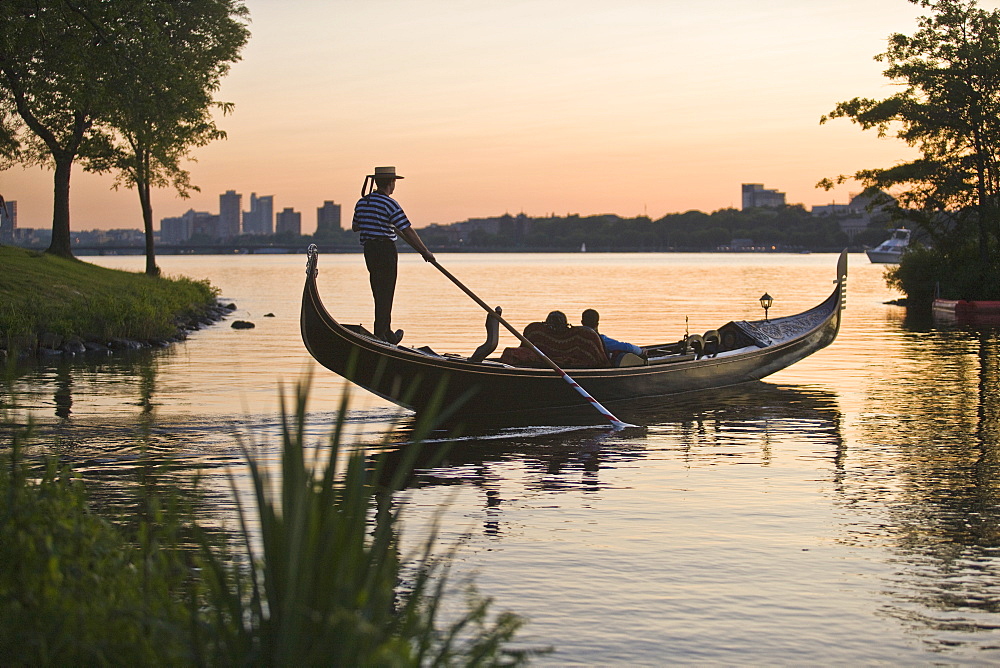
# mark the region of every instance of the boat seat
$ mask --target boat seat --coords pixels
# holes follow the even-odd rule
[[[687,343],[689,351],[694,353],[697,360],[706,357],[713,358],[721,351],[721,336],[717,330],[708,330],[704,335],[692,334],[687,337]]]
[[[503,350],[499,360],[503,364],[516,367],[522,367],[543,368],[548,367],[543,360],[535,354],[533,350],[529,347],[522,345],[515,347],[508,347]]]
[[[689,334],[685,340],[685,351],[693,353],[698,358],[703,357],[705,346],[705,342],[703,337],[698,334]]]
[[[672,364],[670,363],[685,362],[695,360],[696,356],[692,353],[688,354],[674,354],[648,358],[647,363],[649,365]]]
[[[730,321],[717,330],[721,336],[720,352],[745,348],[749,346],[764,347],[770,344],[770,340],[760,335],[760,331],[745,321],[741,322]]]
[[[681,340],[675,343],[652,345],[643,347],[643,351],[648,359],[670,355],[684,354],[686,348],[684,340]]]
[[[534,322],[525,327],[524,336],[558,366],[566,368],[605,368],[611,365],[599,335],[591,328],[576,326],[557,330],[541,322]],[[499,361],[517,366],[543,367],[548,366],[528,347],[523,344],[516,348],[506,348]]]
[[[707,330],[702,336],[704,343],[703,352],[703,356],[715,358],[721,350],[721,336],[717,330]]]
[[[648,364],[647,360],[641,356],[631,352],[623,351],[618,351],[612,357],[612,366],[620,368],[625,367],[644,366]]]

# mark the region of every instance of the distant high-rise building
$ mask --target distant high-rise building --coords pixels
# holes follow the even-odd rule
[[[226,238],[226,236],[220,233],[221,220],[221,216],[216,214],[211,214],[207,212],[190,212],[193,214],[191,232],[192,236],[197,236],[206,237],[212,239]]]
[[[764,188],[763,184],[742,184],[742,210],[761,207],[781,207],[785,206],[785,193],[774,190],[769,190]]]
[[[6,207],[0,207],[0,243],[9,244],[13,243],[17,226],[17,201],[6,201]]]
[[[241,223],[241,194],[236,193],[234,190],[230,190],[220,196],[220,208],[218,228],[216,237],[225,239],[237,236],[241,233],[240,221]]]
[[[276,215],[276,233],[280,234],[288,232],[297,235],[301,235],[301,213],[295,211],[290,207],[286,207]]]
[[[853,242],[856,235],[867,230],[872,223],[884,222],[890,217],[889,209],[898,206],[898,200],[881,190],[871,189],[858,194],[852,193],[848,204],[834,204],[814,206],[811,210],[812,215],[816,216],[837,215],[840,229],[846,234],[849,240]]]
[[[332,201],[325,201],[322,207],[317,208],[317,233],[329,233],[341,230],[341,206],[336,204]]]
[[[206,212],[201,212],[190,209],[179,217],[165,218],[161,219],[160,228],[160,241],[164,244],[179,244],[187,241],[196,235],[213,239],[219,238],[218,227],[219,216]]]
[[[191,234],[189,221],[183,216],[178,217],[172,217],[162,218],[160,222],[160,243],[167,245],[180,243],[190,238]]]
[[[273,233],[273,196],[263,196],[258,198],[255,193],[251,193],[250,200],[250,211],[243,212],[243,233],[257,235],[269,235]]]
[[[241,220],[242,226],[240,231],[244,234],[258,234],[257,229],[257,198],[255,193],[251,193],[250,198],[250,211],[241,211]]]

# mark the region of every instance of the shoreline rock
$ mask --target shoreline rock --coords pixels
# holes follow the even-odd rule
[[[75,336],[65,339],[56,333],[44,332],[36,337],[34,341],[24,341],[24,347],[19,349],[16,358],[19,362],[31,359],[48,360],[56,357],[71,358],[79,356],[104,355],[150,348],[164,348],[187,339],[190,333],[218,323],[230,315],[238,308],[232,303],[224,304],[218,302],[208,307],[205,313],[187,317],[179,317],[174,320],[176,331],[171,337],[140,340],[124,338],[105,339],[91,336]],[[5,363],[16,354],[0,344],[0,363]]]

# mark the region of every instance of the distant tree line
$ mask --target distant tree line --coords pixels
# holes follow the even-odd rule
[[[711,251],[729,248],[744,250],[748,247],[780,251],[826,251],[874,246],[884,241],[892,221],[888,213],[873,216],[868,229],[857,232],[851,240],[841,229],[840,222],[849,214],[815,216],[799,205],[780,208],[761,208],[746,210],[724,209],[709,213],[694,210],[666,215],[656,220],[644,216],[627,218],[612,214],[585,216],[576,215],[535,217],[506,215],[447,224],[434,224],[420,229],[422,239],[436,250],[472,250],[579,251],[584,244],[588,251]],[[348,229],[319,231],[311,236],[285,232],[268,235],[246,235],[226,240],[225,245],[266,246],[297,248],[313,243],[331,246],[358,246],[358,236]],[[205,235],[194,235],[186,243],[191,245],[218,246],[219,240]]]
[[[485,224],[481,221],[431,226],[421,230],[422,239],[434,248],[469,248],[579,250],[584,244],[589,251],[639,250],[656,251],[706,251],[734,245],[779,250],[822,250],[841,249],[851,245],[875,245],[885,239],[885,225],[877,224],[873,229],[860,233],[852,242],[840,228],[840,216],[813,216],[800,205],[777,208],[761,208],[746,210],[724,209],[709,213],[697,211],[669,214],[656,220],[644,216],[629,218],[612,215],[546,217],[504,216]]]
[[[449,224],[436,224],[420,229],[422,239],[437,250],[508,250],[579,251],[584,244],[589,251],[711,251],[728,248],[745,251],[749,247],[780,251],[817,251],[872,247],[884,241],[893,222],[889,213],[873,216],[868,229],[858,232],[850,239],[841,229],[840,222],[850,214],[817,216],[806,212],[801,205],[746,210],[724,209],[709,213],[694,210],[666,215],[656,220],[644,216],[627,218],[612,214],[585,216],[574,215],[537,217],[507,215],[485,219],[475,219]],[[206,234],[195,234],[181,245],[208,247],[221,246],[304,248],[312,242],[328,247],[360,247],[357,234],[348,229],[320,230],[311,235],[282,232],[269,235],[242,235],[222,241]],[[105,243],[109,247],[122,247],[118,240]]]

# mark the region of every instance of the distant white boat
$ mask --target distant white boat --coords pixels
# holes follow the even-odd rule
[[[867,250],[866,253],[872,263],[898,263],[901,256],[908,246],[910,239],[910,230],[903,228],[893,229],[891,237],[875,248]]]

